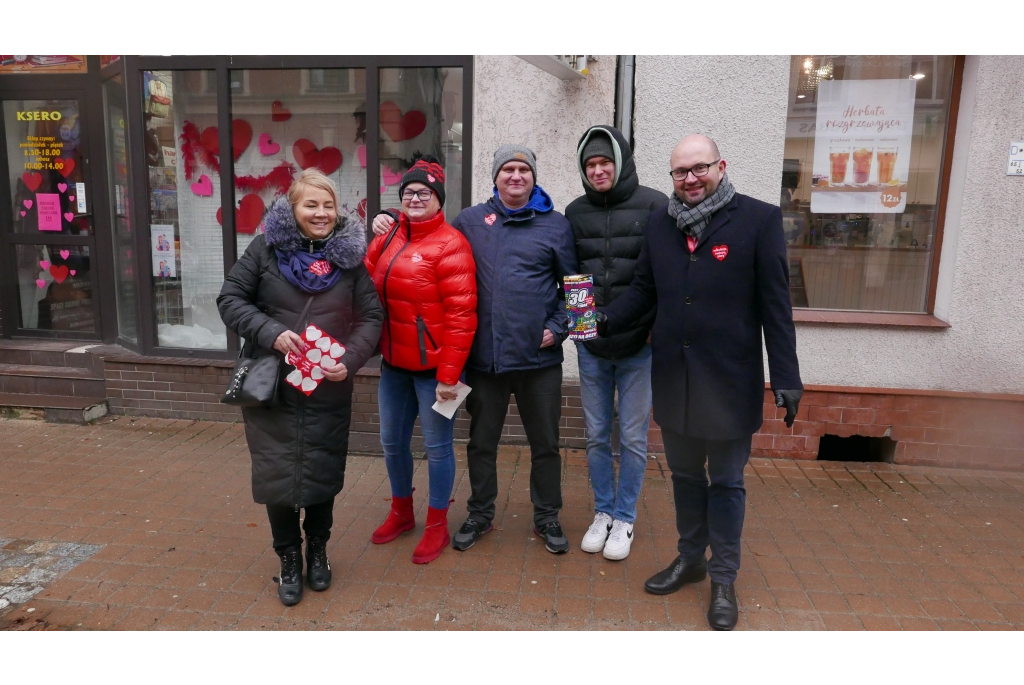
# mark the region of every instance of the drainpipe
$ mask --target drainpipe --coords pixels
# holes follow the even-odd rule
[[[632,132],[634,93],[635,55],[618,55],[617,60],[617,68],[616,91],[614,124],[622,133],[632,148],[633,142]]]

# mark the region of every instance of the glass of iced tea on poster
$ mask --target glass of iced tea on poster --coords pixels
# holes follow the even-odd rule
[[[876,150],[878,165],[878,180],[879,184],[885,185],[889,184],[892,180],[895,163],[897,158],[898,148],[894,147],[881,147]]]
[[[854,182],[859,185],[867,185],[870,174],[871,164],[874,151],[872,147],[856,147],[853,152]]]
[[[846,174],[850,156],[850,147],[830,147],[829,159],[830,163],[830,185],[835,186],[839,186],[845,183]]]

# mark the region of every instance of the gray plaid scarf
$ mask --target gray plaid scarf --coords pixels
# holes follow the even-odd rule
[[[668,207],[668,212],[676,221],[678,227],[685,234],[693,237],[699,241],[702,233],[708,224],[711,216],[731,201],[735,193],[735,189],[729,180],[726,173],[723,177],[716,191],[693,207],[689,207],[678,199],[674,192],[670,197]]]

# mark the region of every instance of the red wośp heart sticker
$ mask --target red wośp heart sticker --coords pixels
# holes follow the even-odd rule
[[[713,246],[711,250],[712,254],[717,260],[722,261],[725,259],[728,254],[729,250],[727,245],[721,245],[717,246]]]
[[[486,216],[485,216],[484,220],[486,224],[490,226],[494,224],[496,220],[496,215],[492,213]]]

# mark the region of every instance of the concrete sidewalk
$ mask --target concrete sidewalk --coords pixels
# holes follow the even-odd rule
[[[386,515],[390,493],[382,458],[351,455],[345,487],[337,501],[334,533],[329,548],[335,583],[325,593],[308,592],[297,607],[282,607],[271,579],[278,569],[264,509],[251,501],[248,454],[241,425],[123,417],[87,426],[65,426],[27,420],[0,420],[0,606],[0,627],[19,629],[308,629],[705,629],[708,580],[663,598],[644,593],[643,581],[673,560],[676,540],[670,482],[662,456],[649,460],[632,553],[625,562],[613,562],[581,552],[578,544],[593,516],[584,453],[568,450],[565,458],[562,523],[573,547],[568,554],[553,557],[531,531],[528,448],[502,447],[499,477],[502,491],[494,530],[464,554],[450,549],[426,567],[411,564],[411,553],[422,531],[427,489],[425,462],[416,465],[418,529],[385,546],[371,545],[369,535]],[[1024,474],[878,465],[755,460],[747,468],[748,505],[743,563],[737,586],[741,609],[739,629],[1024,629]],[[464,447],[459,447],[456,492],[449,527],[454,531],[462,523],[468,488]]]

